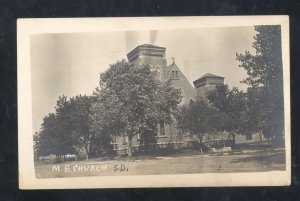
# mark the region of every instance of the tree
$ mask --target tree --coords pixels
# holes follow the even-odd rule
[[[90,131],[90,124],[89,120],[90,110],[91,106],[95,99],[96,98],[92,96],[82,95],[77,95],[77,96],[70,98],[69,102],[70,106],[70,110],[66,112],[68,112],[70,125],[71,137],[73,141],[73,146],[75,146],[77,150],[84,149],[85,149],[87,158],[87,160],[90,156],[90,151],[91,139],[93,138],[94,134],[94,133]]]
[[[139,133],[139,134],[143,135],[147,133],[151,133],[156,132],[157,125],[161,122],[168,122],[172,121],[172,117],[177,111],[177,107],[181,99],[181,94],[180,90],[174,89],[171,85],[171,81],[164,83],[157,80],[157,71],[149,65],[142,65],[138,66],[132,65],[124,60],[121,60],[114,64],[112,64],[108,70],[100,75],[100,88],[97,88],[94,94],[98,100],[93,104],[91,117],[92,123],[92,130],[98,135],[122,136],[127,138],[128,144],[128,156],[132,157],[132,138]]]
[[[283,68],[282,63],[281,40],[281,27],[278,25],[262,25],[260,26],[254,26],[257,33],[254,38],[254,42],[252,46],[256,51],[256,54],[251,54],[248,50],[243,54],[237,54],[236,57],[240,64],[239,66],[245,69],[249,77],[242,81],[247,84],[251,88],[247,90],[256,95],[255,102],[251,104],[256,107],[250,108],[255,115],[259,122],[258,129],[262,130],[264,134],[267,138],[274,138],[276,143],[283,145],[284,116],[283,93]]]
[[[215,90],[211,91],[208,96],[208,100],[210,104],[218,110],[220,119],[219,124],[219,128],[220,128],[229,132],[233,138],[233,142],[235,142],[235,136],[238,134],[248,134],[247,126],[248,120],[247,114],[246,95],[243,91],[237,90],[239,89],[235,87],[230,90],[228,85],[220,85],[222,86],[217,86]]]
[[[34,140],[35,144],[34,146],[39,156],[46,156],[54,153],[54,146],[52,142],[51,136],[52,132],[51,133],[51,128],[54,128],[55,120],[55,114],[51,113],[48,114],[48,115],[43,118],[43,121],[42,126],[40,131],[34,135]]]
[[[54,154],[59,157],[59,156],[69,154],[79,154],[80,150],[85,149],[87,154],[87,160],[89,157],[90,152],[89,152],[91,140],[93,138],[93,134],[88,127],[90,127],[89,122],[90,108],[95,98],[91,96],[81,95],[76,96],[69,99],[65,95],[58,97],[57,103],[55,109],[55,113],[51,113],[43,119],[42,128],[38,136],[39,137],[35,136],[37,149],[40,150],[41,154],[44,155]]]
[[[59,126],[66,135],[68,135],[68,139],[72,144],[72,146],[78,154],[83,148],[86,152],[86,158],[88,159],[90,155],[90,150],[91,140],[93,137],[94,133],[90,131],[90,125],[89,118],[91,105],[95,101],[95,97],[91,96],[83,95],[78,95],[74,97],[72,97],[68,100],[65,96],[59,98],[56,108],[56,112],[57,116],[60,120],[57,126]]]
[[[195,101],[191,101],[187,107],[185,106],[181,107],[181,111],[177,117],[177,121],[178,123],[177,127],[181,133],[189,133],[193,136],[196,136],[195,140],[197,141],[200,147],[201,155],[204,147],[209,147],[211,142],[212,137],[212,133],[216,131],[219,128],[215,126],[218,119],[217,112],[214,108],[210,107],[206,101],[202,100],[197,100]]]
[[[40,138],[40,134],[39,132],[35,132],[33,138],[33,142],[35,143],[33,143],[34,159],[35,161],[39,161],[39,157],[41,150]]]
[[[62,121],[61,117],[60,117],[53,113],[49,113],[46,117],[44,117],[41,130],[39,136],[39,145],[38,143],[39,151],[39,155],[45,156],[50,154],[54,154],[58,158],[69,153],[74,153],[74,149],[72,143],[63,126],[65,122]]]

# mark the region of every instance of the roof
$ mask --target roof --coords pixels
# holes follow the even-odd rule
[[[200,77],[199,79],[201,79],[205,77],[219,78],[224,78],[224,77],[216,75],[210,73],[206,73],[206,74]]]
[[[174,66],[176,66],[178,69],[178,66],[174,63],[171,64],[167,66],[166,67],[168,73],[172,68]]]
[[[149,44],[143,44],[136,47],[142,47],[153,48],[166,49],[165,47],[161,47]]]
[[[142,48],[152,48],[155,50],[153,51],[163,52],[167,49],[165,47],[161,47],[149,44],[144,44],[140,45],[136,47],[127,54],[127,57],[130,61],[132,57],[134,57],[141,47]]]
[[[216,75],[209,73],[207,73],[205,74],[193,82],[194,83],[196,83],[201,80],[205,78],[224,78],[224,77]]]

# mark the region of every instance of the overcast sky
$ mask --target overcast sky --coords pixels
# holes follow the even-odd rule
[[[38,131],[42,122],[43,117],[54,110],[58,97],[64,94],[69,97],[79,94],[86,94],[90,95],[98,85],[99,81],[99,74],[107,69],[109,65],[123,58],[126,58],[126,54],[137,46],[145,43],[159,46],[166,47],[166,56],[168,65],[171,64],[171,58],[175,57],[175,62],[191,83],[205,73],[211,73],[225,77],[225,83],[242,89],[246,89],[245,85],[239,82],[246,77],[246,73],[244,69],[238,67],[238,63],[235,59],[236,52],[242,53],[246,50],[253,51],[252,45],[253,37],[256,33],[253,27],[235,27],[227,28],[205,28],[172,30],[148,31],[127,31],[84,33],[46,34],[31,35],[31,53],[32,91],[33,125],[33,130]]]

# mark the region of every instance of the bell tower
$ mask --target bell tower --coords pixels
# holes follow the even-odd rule
[[[127,54],[127,57],[130,63],[134,65],[140,65],[144,64],[153,66],[154,67],[160,72],[160,76],[159,77],[161,81],[165,81],[166,79],[166,73],[165,71],[167,63],[165,54],[166,48],[152,45],[148,44],[144,44],[139,46],[138,46]]]

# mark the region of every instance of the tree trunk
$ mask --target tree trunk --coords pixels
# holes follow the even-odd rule
[[[263,137],[262,131],[261,129],[259,134],[260,140],[261,143],[263,140],[262,135]]]
[[[236,135],[235,134],[231,134],[233,138],[233,145],[237,144],[236,143],[235,140],[236,142]]]
[[[201,134],[198,135],[200,147],[200,152],[201,156],[203,153],[202,142],[203,144],[202,139],[202,138]]]
[[[132,156],[132,137],[128,137],[128,157],[131,158]]]
[[[86,160],[89,160],[89,151],[87,146],[85,146],[86,154]]]

